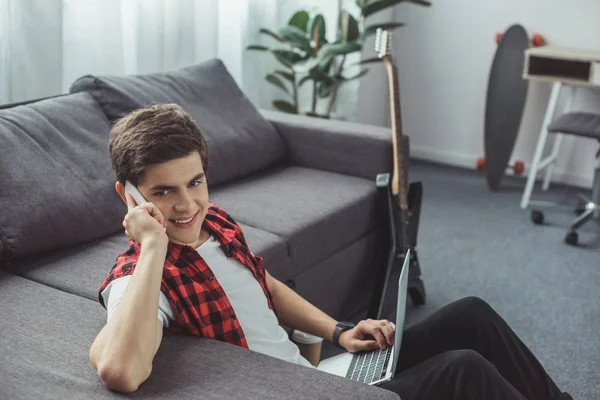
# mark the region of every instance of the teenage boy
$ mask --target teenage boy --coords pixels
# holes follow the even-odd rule
[[[324,338],[352,352],[385,348],[394,342],[395,325],[387,320],[363,320],[352,328],[331,318],[268,273],[261,257],[254,255],[247,244],[242,230],[225,210],[210,202],[206,178],[209,156],[206,142],[198,125],[178,105],[167,104],[152,106],[134,111],[117,122],[111,132],[109,150],[117,181],[115,188],[129,209],[122,224],[130,240],[130,247],[117,257],[116,263],[99,290],[100,303],[108,310],[107,323],[90,347],[90,359],[102,382],[110,389],[123,392],[134,392],[151,374],[153,359],[160,345],[164,326],[173,332],[223,341],[308,367],[314,366],[301,353],[280,325],[286,325],[310,337]],[[538,361],[500,316],[481,299],[466,298],[444,307],[428,318],[405,331],[395,379],[381,386],[401,395],[402,399],[570,399],[567,394],[562,395]],[[138,205],[124,189],[127,180],[137,187],[147,202]]]

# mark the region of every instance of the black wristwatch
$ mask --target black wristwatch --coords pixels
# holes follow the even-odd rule
[[[339,338],[342,333],[355,327],[355,325],[349,322],[343,321],[339,321],[341,322],[338,322],[335,328],[333,335],[333,344],[337,346],[338,347],[343,348],[339,343]]]

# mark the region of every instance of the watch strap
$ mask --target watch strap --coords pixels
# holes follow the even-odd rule
[[[343,321],[339,321],[334,330],[332,343],[338,347],[343,348],[339,343],[339,339],[342,333],[353,328],[355,325],[351,323]]]

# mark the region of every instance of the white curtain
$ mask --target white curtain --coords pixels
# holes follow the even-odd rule
[[[192,64],[215,57],[221,58],[238,83],[253,101],[261,102],[271,89],[261,83],[257,84],[255,76],[264,76],[268,67],[268,58],[255,59],[244,47],[260,40],[258,31],[261,26],[273,26],[277,23],[276,0],[0,0],[0,103],[17,102],[67,92],[72,82],[84,74],[105,74],[120,75],[157,72]],[[261,89],[267,92],[261,96]]]
[[[327,19],[329,40],[335,39],[340,0],[319,1],[315,0],[0,0],[0,104],[23,101],[67,92],[73,81],[85,74],[122,75],[158,72],[196,63],[215,57],[222,59],[231,74],[245,93],[257,106],[268,108],[279,92],[264,80],[264,76],[278,66],[277,62],[266,54],[245,50],[249,44],[272,44],[271,39],[257,33],[261,27],[276,29],[285,24],[295,11],[304,9],[312,13],[322,12]],[[341,101],[346,115],[354,114],[353,95],[343,95]],[[353,88],[354,98],[358,88]]]

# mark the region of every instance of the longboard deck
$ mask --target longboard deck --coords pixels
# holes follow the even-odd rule
[[[484,147],[485,155],[485,170],[488,187],[493,191],[497,191],[504,176],[512,154],[521,123],[529,83],[522,77],[525,58],[524,52],[529,46],[528,34],[521,25],[513,25],[507,29],[502,38],[495,54],[489,76],[486,102]]]

